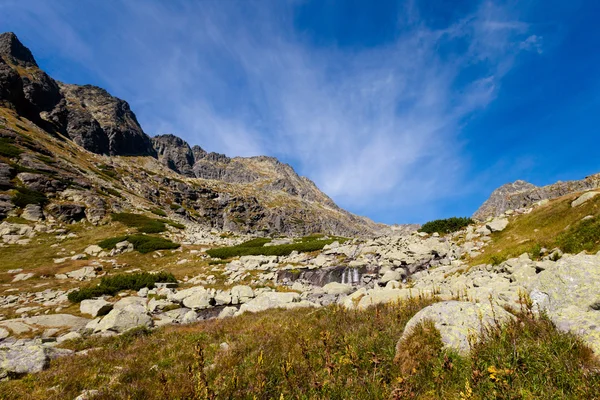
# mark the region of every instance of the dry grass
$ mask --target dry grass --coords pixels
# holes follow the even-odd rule
[[[214,320],[183,327],[168,327],[151,332],[141,328],[116,338],[91,338],[66,344],[73,349],[102,348],[85,355],[53,360],[49,370],[0,385],[0,399],[55,399],[74,398],[85,389],[99,389],[101,399],[384,399],[390,398],[441,399],[592,399],[600,390],[599,364],[589,349],[572,335],[558,332],[545,317],[538,318],[528,311],[517,313],[518,319],[504,327],[494,327],[483,333],[484,339],[474,345],[470,356],[462,356],[442,348],[439,333],[430,322],[417,327],[401,345],[395,358],[396,343],[410,317],[435,300],[423,298],[359,311],[349,311],[333,306],[320,309],[276,310],[219,321]]]
[[[572,208],[570,203],[580,195],[573,194],[552,201],[546,205],[538,208],[527,215],[512,217],[508,226],[504,231],[491,234],[492,241],[484,248],[484,252],[470,261],[470,265],[490,264],[526,253],[534,251],[537,246],[545,247],[552,249],[558,245],[557,239],[560,234],[589,215],[600,216],[600,196],[593,198],[579,207]],[[600,250],[600,243],[593,250]]]

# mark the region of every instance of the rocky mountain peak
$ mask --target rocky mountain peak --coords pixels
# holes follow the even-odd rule
[[[37,64],[30,50],[22,44],[13,32],[8,32],[0,34],[0,56],[4,58],[11,63],[28,67],[37,67]]]

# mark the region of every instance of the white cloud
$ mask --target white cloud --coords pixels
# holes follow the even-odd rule
[[[541,38],[530,32],[530,27],[513,16],[510,9],[485,2],[475,12],[442,29],[430,29],[420,19],[414,4],[409,4],[405,20],[410,22],[409,28],[401,30],[394,42],[378,48],[358,49],[312,46],[301,33],[293,31],[293,4],[276,1],[264,7],[241,7],[239,2],[145,2],[125,1],[119,6],[97,6],[99,14],[119,11],[107,29],[115,35],[100,42],[88,33],[74,33],[86,29],[86,20],[76,21],[65,5],[62,13],[28,6],[40,21],[44,17],[55,34],[67,37],[75,60],[83,54],[85,62],[102,76],[112,91],[128,100],[149,133],[174,133],[210,151],[220,151],[232,155],[273,155],[292,163],[340,204],[351,209],[379,203],[383,209],[401,205],[415,211],[422,203],[457,195],[468,161],[462,151],[460,131],[465,119],[494,100],[504,76],[512,67],[519,51],[541,51]]]

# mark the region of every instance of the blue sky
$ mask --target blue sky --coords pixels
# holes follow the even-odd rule
[[[600,172],[598,149],[600,118],[600,1],[453,1],[249,0],[157,1],[3,0],[0,4],[0,31],[14,31],[33,52],[42,68],[61,82],[98,85],[129,102],[147,134],[172,133],[206,149],[234,156],[268,155],[277,157],[311,179],[345,209],[387,223],[423,222],[435,218],[472,214],[497,186],[519,179],[542,185]]]

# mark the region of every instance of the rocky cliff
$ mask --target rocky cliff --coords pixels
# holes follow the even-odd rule
[[[197,145],[193,147],[175,135],[161,135],[151,138],[144,132],[127,102],[112,96],[103,89],[89,85],[81,86],[57,82],[40,69],[30,51],[11,33],[0,34],[0,145],[0,217],[22,216],[28,206],[32,216],[38,215],[42,218],[70,218],[71,213],[99,224],[111,213],[122,210],[142,211],[157,208],[186,220],[223,230],[241,232],[283,233],[297,235],[319,232],[343,235],[371,235],[385,227],[341,209],[310,180],[299,176],[290,166],[270,157],[230,158],[221,154],[207,152]]]
[[[599,188],[600,186],[600,174],[594,174],[581,180],[577,180],[557,183],[541,187],[536,186],[530,183],[520,180],[502,186],[494,191],[491,195],[473,215],[473,219],[484,220],[490,217],[498,216],[507,210],[511,210],[528,207],[537,202],[544,200],[551,200],[569,194],[582,191]]]

